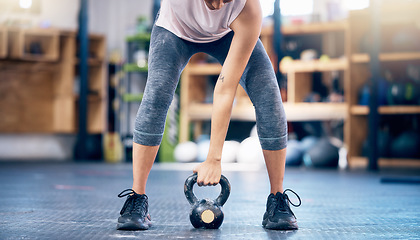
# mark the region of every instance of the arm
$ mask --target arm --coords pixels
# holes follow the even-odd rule
[[[262,15],[259,0],[247,0],[247,1],[241,13],[230,26],[235,33],[227,56],[220,75],[214,90],[213,105],[211,123],[211,135],[209,152],[206,161],[194,169],[194,172],[198,172],[198,185],[214,185],[219,182],[221,173],[221,155],[223,146],[227,132],[231,115],[232,107],[239,81],[247,64],[253,50],[260,34],[261,29]]]

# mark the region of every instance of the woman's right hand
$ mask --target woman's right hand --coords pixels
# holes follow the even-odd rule
[[[213,186],[218,184],[220,180],[221,176],[221,161],[219,160],[213,160],[207,159],[207,160],[203,162],[196,166],[193,170],[194,173],[197,173],[197,185],[200,186],[209,186],[207,185]]]

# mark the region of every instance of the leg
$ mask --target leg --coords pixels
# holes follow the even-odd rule
[[[250,58],[247,66],[241,79],[240,83],[247,93],[254,105],[257,119],[256,120],[259,138],[261,143],[271,186],[271,192],[275,194],[277,192],[283,192],[283,182],[285,167],[285,162],[287,134],[287,127],[285,115],[278,85],[271,63],[261,42],[259,40]],[[214,46],[208,47],[206,52],[212,55],[216,58],[223,64],[229,50],[230,43],[234,33],[230,33],[219,41],[214,42]]]
[[[248,94],[255,107],[256,115],[257,130],[260,142],[262,146],[270,182],[271,188],[271,193],[283,192],[283,181],[285,169],[285,163],[287,136],[287,123],[278,85],[271,63],[260,41],[259,40],[252,54],[243,76],[241,80],[241,84]]]
[[[263,153],[266,164],[267,170],[269,177],[270,185],[271,187],[270,192],[274,194],[278,192],[283,192],[283,182],[285,170],[286,151],[286,147],[285,149],[272,151],[270,150],[263,150]]]
[[[240,83],[248,94],[255,107],[258,136],[262,147],[271,186],[270,193],[267,200],[267,210],[264,215],[262,224],[265,228],[272,229],[290,230],[298,228],[295,216],[291,210],[289,204],[289,199],[283,190],[283,182],[285,170],[286,147],[287,141],[287,124],[279,89],[275,75],[270,61],[261,42],[259,40],[250,58],[247,66],[241,79]],[[224,50],[223,54],[219,52],[215,54],[216,59],[217,57],[222,64],[228,50],[221,48],[214,48]]]
[[[172,33],[160,27],[155,26],[152,33],[149,57],[149,73],[143,99],[138,111],[136,119],[134,133],[133,156],[133,190],[141,194],[145,193],[146,184],[148,176],[156,156],[163,134],[167,111],[171,103],[179,78],[181,72],[187,63],[193,52],[187,42],[180,39]]]
[[[191,56],[193,52],[189,44],[163,28],[154,26],[152,32],[150,49],[149,50],[149,73],[143,98],[137,114],[135,125],[133,141],[133,187],[122,192],[117,196],[127,198],[120,212],[121,216],[118,218],[117,229],[122,230],[147,230],[151,225],[151,218],[148,211],[148,198],[145,194],[145,189],[148,176],[154,161],[162,138],[167,112],[177,85],[180,74]]]
[[[289,204],[290,201],[288,197],[283,189],[283,182],[285,170],[286,149],[287,141],[287,123],[278,85],[271,63],[260,41],[256,45],[241,80],[241,84],[247,92],[254,105],[256,113],[257,128],[259,139],[262,147],[268,173],[271,187],[267,202],[266,211],[264,215],[262,225],[266,228],[270,229],[289,230],[298,229],[295,216],[291,210]]]
[[[132,188],[136,193],[141,194],[145,194],[146,188],[146,184],[150,171],[152,167],[158,151],[159,146],[149,146],[133,143],[133,184]]]

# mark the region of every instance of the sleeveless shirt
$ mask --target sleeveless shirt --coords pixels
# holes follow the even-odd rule
[[[179,37],[188,41],[199,43],[205,43],[215,41],[221,38],[231,31],[232,31],[229,27],[232,22],[236,19],[242,10],[247,0],[233,0],[232,2],[226,3],[222,8],[215,10],[210,10],[204,1],[205,0],[162,0],[160,14],[155,25],[165,28]]]

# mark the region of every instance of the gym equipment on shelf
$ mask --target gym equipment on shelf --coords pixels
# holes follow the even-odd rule
[[[198,155],[198,149],[197,144],[191,141],[186,141],[188,142],[181,143],[176,146],[174,152],[174,157],[177,162],[190,162],[195,161]]]
[[[236,159],[238,163],[245,163],[264,164],[264,158],[261,146],[258,138],[254,137],[249,137],[242,141],[239,147],[237,152]]]
[[[323,137],[310,149],[305,153],[303,158],[305,166],[309,167],[322,168],[334,168],[338,166],[339,156],[339,148],[333,145],[327,137]]]
[[[419,158],[420,156],[420,134],[416,132],[412,131],[405,131],[395,138],[392,142],[390,148],[390,153],[391,157],[398,158]]]
[[[240,143],[236,141],[230,140],[232,141],[225,141],[223,147],[222,153],[221,162],[228,163],[232,163],[236,161],[236,155],[240,145]]]
[[[286,159],[286,165],[289,166],[298,166],[302,164],[304,151],[302,149],[301,144],[302,143],[297,140],[292,140],[289,140],[287,144]]]

